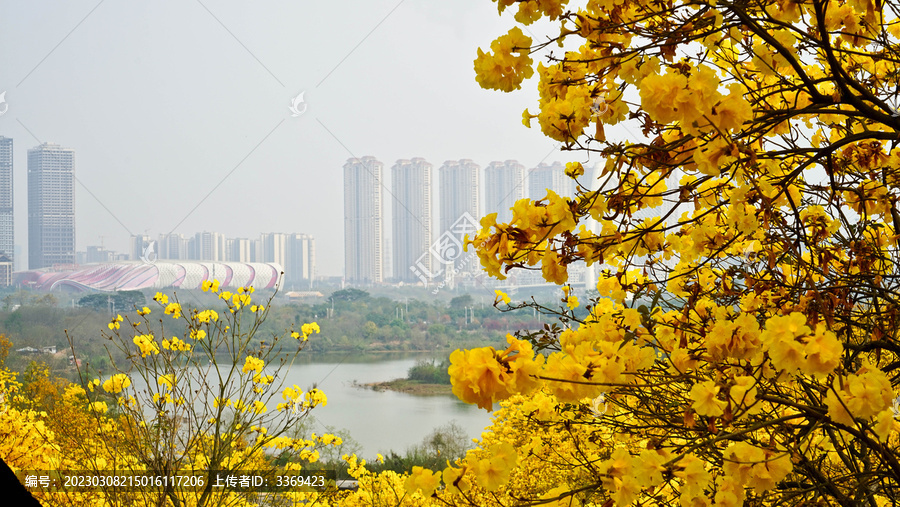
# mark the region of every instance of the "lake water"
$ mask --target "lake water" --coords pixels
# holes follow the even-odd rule
[[[327,395],[327,405],[314,408],[311,412],[314,421],[307,430],[319,434],[331,431],[347,430],[352,439],[361,446],[358,454],[371,462],[379,452],[384,454],[392,450],[402,455],[412,445],[419,444],[435,429],[454,421],[470,438],[480,437],[484,428],[490,424],[490,413],[460,401],[454,396],[418,396],[391,391],[375,391],[358,384],[387,381],[406,377],[408,370],[419,360],[435,360],[440,363],[441,358],[428,353],[397,353],[364,355],[357,352],[341,354],[300,354],[291,366],[284,366],[279,376],[284,381],[282,389],[295,384],[307,392],[314,384]],[[144,390],[146,386],[140,378],[132,374],[133,389]],[[283,399],[277,394],[269,404],[269,410],[274,410]],[[225,364],[219,363],[220,368],[228,368]]]
[[[315,431],[322,433],[326,426],[348,430],[353,439],[362,446],[361,455],[372,460],[376,453],[393,450],[401,454],[411,445],[418,444],[435,429],[452,421],[459,425],[470,437],[479,437],[484,428],[490,424],[490,413],[462,402],[452,396],[417,396],[390,391],[376,391],[355,386],[354,382],[359,384],[386,381],[405,377],[408,369],[419,359],[430,360],[434,356],[402,354],[368,356],[360,357],[357,352],[344,355],[308,356],[301,354],[290,368],[283,371],[286,386],[295,384],[307,391],[314,383],[328,396],[327,406],[315,408],[312,412],[317,422]]]

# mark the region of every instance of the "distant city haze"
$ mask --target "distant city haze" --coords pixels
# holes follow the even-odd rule
[[[14,228],[18,267],[28,268],[28,150],[49,142],[75,151],[77,159],[74,175],[76,250],[87,251],[89,246],[125,253],[132,252],[132,236],[160,237],[173,233],[189,237],[201,231],[215,231],[227,238],[259,238],[263,232],[302,233],[315,238],[317,276],[345,276],[343,168],[348,159],[372,156],[384,164],[386,190],[391,190],[390,171],[398,160],[420,159],[434,167],[433,189],[439,188],[437,170],[446,160],[471,160],[484,170],[494,162],[517,161],[528,171],[541,163],[586,161],[583,154],[563,153],[535,127],[529,130],[520,123],[525,107],[537,112],[536,86],[525,84],[523,92],[507,95],[480,89],[474,79],[473,62],[478,47],[485,48],[512,25],[511,17],[501,18],[490,0],[457,0],[453,2],[360,0],[311,3],[279,0],[262,5],[236,1],[135,3],[57,0],[45,2],[3,2],[0,6],[0,93],[5,92],[0,135],[13,139]],[[391,262],[405,263],[411,252],[392,254],[392,193],[384,191],[383,256]],[[432,203],[432,239],[442,234],[437,201]],[[537,41],[550,34],[545,24],[528,27]]]

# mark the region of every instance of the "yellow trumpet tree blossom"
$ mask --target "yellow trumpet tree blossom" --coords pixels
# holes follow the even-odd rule
[[[528,85],[523,54],[535,58],[539,101],[522,117],[574,155],[566,172],[579,183],[575,194],[515,202],[509,224],[487,217],[470,241],[487,273],[503,279],[511,269],[539,269],[548,282],[571,284],[570,265],[586,265],[600,274],[579,301],[597,290],[585,313],[566,306],[539,309],[560,316],[566,327],[513,338],[533,345],[516,353],[482,349],[456,352],[451,369],[454,393],[485,408],[502,399],[523,411],[521,421],[551,421],[532,430],[533,444],[495,430],[496,446],[487,445],[443,474],[460,488],[455,503],[507,505],[521,501],[579,505],[892,505],[900,502],[900,443],[898,439],[900,360],[900,114],[897,110],[900,73],[900,5],[889,2],[820,0],[758,2],[676,0],[671,2],[498,0],[499,10],[513,9],[517,23],[527,26],[542,18],[560,29],[523,52],[519,26],[494,43],[507,65],[485,65],[481,51],[475,66],[481,86],[509,91]],[[544,464],[533,482],[523,488],[524,472],[536,459]],[[519,461],[503,460],[502,442],[513,442]],[[463,489],[503,492],[487,503]]]

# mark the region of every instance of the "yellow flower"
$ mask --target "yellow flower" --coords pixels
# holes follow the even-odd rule
[[[726,402],[722,401],[717,398],[720,389],[713,380],[710,380],[694,385],[688,395],[693,402],[692,407],[698,414],[713,417],[722,415],[726,406]]]
[[[327,398],[324,392],[318,389],[314,388],[307,392],[306,395],[307,403],[313,407],[320,405],[324,406],[327,405]]]
[[[853,426],[853,418],[867,419],[892,406],[893,393],[890,380],[884,372],[878,369],[870,369],[866,366],[857,374],[849,374],[839,382],[835,379],[835,386],[826,395],[825,403],[829,410],[829,416],[838,423]],[[840,383],[844,386],[839,388]]]
[[[136,312],[142,316],[147,315],[151,313],[151,310],[147,307],[146,306]]]
[[[627,308],[622,311],[623,321],[623,325],[634,331],[641,327],[642,323],[641,315],[639,311],[633,308]]]
[[[243,306],[248,305],[251,301],[251,297],[247,294],[236,294],[232,296],[232,304],[235,310],[239,309]]]
[[[529,113],[528,109],[525,109],[522,115],[522,122],[525,127],[530,128],[531,128],[531,120],[534,116]]]
[[[218,315],[216,311],[209,309],[211,310],[205,310],[196,314],[194,318],[203,323],[208,323],[212,321],[218,321]]]
[[[571,178],[574,179],[584,174],[584,169],[583,165],[579,162],[570,162],[566,164],[565,174]]]
[[[597,289],[601,297],[607,297],[618,302],[623,302],[627,295],[616,277],[611,275],[600,278],[597,284]]]
[[[535,355],[530,343],[508,336],[507,340],[510,345],[504,352],[498,352],[492,347],[485,347],[469,350],[456,350],[451,354],[449,372],[453,393],[463,401],[475,404],[481,408],[491,410],[493,402],[505,399],[519,392],[527,393],[538,387],[535,377],[543,364],[544,356]]]
[[[164,386],[168,389],[173,389],[175,381],[175,375],[173,374],[162,375],[162,376],[158,377],[158,385]]]
[[[158,302],[158,303],[162,305],[166,305],[168,302],[168,296],[160,292],[157,292],[153,298],[153,300]]]
[[[508,305],[509,305],[511,301],[511,298],[504,292],[498,289],[496,290],[495,291],[495,302],[496,304],[499,300]]]
[[[154,340],[152,335],[139,335],[135,336],[133,340],[134,344],[138,346],[141,352],[142,357],[145,357],[151,353],[155,354],[159,354],[159,349],[157,345]]]
[[[106,413],[108,409],[106,402],[100,401],[96,401],[98,402],[92,402],[90,405],[91,410],[92,410],[99,413]]]
[[[561,285],[567,282],[568,278],[567,267],[561,263],[558,254],[552,250],[547,250],[542,258],[542,273],[545,280]]]
[[[414,466],[410,475],[404,483],[405,489],[410,492],[414,492],[419,491],[424,497],[430,497],[440,484],[440,475],[424,468],[420,466]]]
[[[533,75],[532,60],[529,55],[532,39],[524,35],[519,27],[513,27],[507,34],[500,37],[491,43],[492,53],[484,53],[480,47],[477,51],[477,57],[474,63],[477,81],[483,88],[501,90],[507,92],[521,88],[521,82]]]
[[[108,325],[108,328],[111,330],[116,329],[120,329],[120,325],[119,323],[123,321],[123,317],[121,315],[117,315],[117,317],[113,319],[112,320]]]
[[[320,328],[317,323],[313,322],[314,323],[307,323],[302,325],[301,330],[304,342],[309,336],[313,333],[320,333]]]
[[[760,449],[746,442],[736,442],[723,452],[723,469],[726,475],[733,478],[742,484],[761,492],[771,489],[789,473],[793,466],[789,454],[785,453],[779,454],[773,451]]]
[[[455,468],[450,466],[445,468],[442,474],[443,481],[447,488],[454,488],[462,492],[467,491],[472,487],[465,475],[467,469],[466,465],[461,468]]]
[[[254,370],[257,374],[261,373],[264,366],[264,360],[251,356],[247,356],[245,363],[242,369],[242,373],[247,373]]]
[[[167,340],[163,340],[162,344],[164,348],[169,349],[176,351],[188,351],[191,349],[191,345],[180,339],[176,337],[172,337],[171,341]]]
[[[292,403],[296,403],[303,395],[303,390],[295,384],[293,387],[289,387],[284,390],[282,394],[283,399],[288,402]]]
[[[165,315],[172,315],[172,319],[178,319],[182,313],[182,309],[180,304],[176,303],[172,303],[167,305],[165,309]]]
[[[508,442],[501,442],[490,447],[486,458],[476,461],[473,465],[473,470],[476,481],[479,485],[489,491],[495,491],[501,486],[508,482],[511,471],[517,463],[518,457],[515,448]]]
[[[703,490],[707,487],[711,479],[710,474],[706,469],[704,461],[692,455],[688,454],[683,459],[678,462],[679,468],[673,475],[683,480],[682,495],[687,495],[690,497],[699,497],[703,494]]]
[[[207,280],[203,282],[201,287],[203,292],[210,291],[214,293],[219,291],[219,280]]]
[[[834,333],[828,329],[823,323],[819,323],[816,327],[815,334],[811,336],[805,346],[806,362],[800,367],[803,372],[808,374],[825,376],[833,372],[835,368],[839,365],[841,357],[843,353],[843,346]]]

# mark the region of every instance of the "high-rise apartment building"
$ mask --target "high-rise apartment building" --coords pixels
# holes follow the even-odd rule
[[[262,257],[256,262],[266,262],[279,264],[283,269],[285,265],[287,242],[288,235],[284,233],[262,233],[260,236],[260,243],[262,250]]]
[[[525,166],[514,160],[509,160],[502,162],[497,161],[492,162],[485,169],[485,214],[497,212],[497,223],[508,223],[512,217],[511,207],[520,199],[525,198],[525,181],[526,171]]]
[[[3,254],[0,254],[0,286],[8,287],[8,286],[12,285],[13,261],[11,258]]]
[[[434,272],[442,275],[445,279],[452,278],[451,268],[461,272],[472,272],[478,269],[478,262],[466,257],[463,252],[463,243],[466,233],[472,238],[477,227],[481,211],[480,200],[480,166],[467,158],[456,161],[446,161],[439,170],[440,227],[432,251],[434,258]]]
[[[221,262],[225,260],[225,238],[223,234],[216,232],[204,232],[197,232],[188,242],[188,258],[193,260],[210,261],[216,261]]]
[[[285,280],[289,287],[294,286],[298,287],[311,288],[315,277],[316,268],[315,263],[315,240],[313,236],[295,233],[287,235],[286,254],[286,258],[284,266],[285,274]]]
[[[420,281],[419,274],[426,269],[428,274],[433,271],[430,248],[433,242],[432,227],[432,165],[420,157],[410,160],[398,160],[392,168],[392,210],[393,278],[398,281],[414,283]]]
[[[568,197],[574,196],[575,182],[565,174],[565,166],[559,162],[556,162],[551,165],[542,163],[530,171],[528,176],[529,182],[529,193],[528,197],[533,200],[539,200],[547,197],[547,189],[551,190],[561,196]]]
[[[181,234],[173,233],[168,234],[159,234],[156,250],[160,259],[173,260],[188,260],[188,248],[189,240]]]
[[[247,238],[235,238],[226,240],[226,246],[227,250],[226,260],[233,262],[252,262],[252,259],[255,257],[252,253],[253,242]]]
[[[15,256],[14,248],[13,184],[13,139],[0,136],[0,255],[4,255],[12,262]],[[0,287],[6,278],[0,277]]]
[[[349,283],[362,284],[382,283],[384,279],[383,205],[383,164],[373,157],[367,156],[360,159],[356,158],[348,159],[344,166],[344,192],[345,278]]]
[[[56,144],[44,143],[28,151],[28,221],[29,269],[37,269],[62,265],[71,265],[75,263],[75,210],[74,177],[75,153],[73,149],[63,148]]]
[[[159,244],[157,240],[152,240],[150,236],[145,234],[131,235],[130,246],[130,260],[134,261],[153,262],[159,258]]]
[[[480,216],[480,166],[468,159],[456,161],[446,161],[439,169],[440,225],[439,233],[443,234],[451,229],[454,223],[467,213],[477,220]]]
[[[115,261],[116,253],[113,251],[105,249],[103,246],[87,246],[84,262],[88,264],[101,263],[109,263]]]

